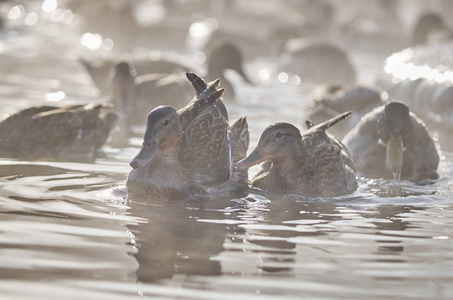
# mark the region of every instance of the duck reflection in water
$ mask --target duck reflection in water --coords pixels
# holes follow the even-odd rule
[[[246,171],[232,170],[233,159],[238,160],[245,156],[249,140],[247,123],[245,118],[240,119],[228,129],[228,117],[226,109],[220,97],[223,93],[223,89],[217,89],[220,79],[208,84],[194,73],[187,73],[188,78],[196,90],[196,98],[184,108],[178,111],[169,106],[160,106],[149,113],[143,145],[140,151],[130,164],[133,169],[130,173],[126,185],[130,194],[169,200],[178,200],[205,197],[221,197],[234,198],[244,196],[248,191]]]
[[[268,126],[262,134],[257,146],[249,156],[238,163],[237,168],[241,170],[265,161],[271,161],[264,164],[264,168],[254,177],[251,184],[259,188],[278,193],[294,194],[312,197],[331,197],[343,195],[353,192],[357,187],[354,166],[346,148],[337,140],[325,132],[327,129],[350,115],[349,111],[318,125],[310,123],[311,127],[301,135],[296,127],[287,123],[278,123]]]
[[[218,275],[222,272],[220,262],[211,258],[224,250],[224,242],[228,229],[227,225],[202,222],[197,220],[224,219],[224,207],[231,206],[231,200],[178,202],[157,201],[145,203],[133,199],[129,201],[129,211],[132,215],[146,218],[149,222],[140,224],[127,225],[133,236],[133,242],[138,250],[134,255],[138,262],[137,279],[142,282],[152,282],[173,277],[177,274],[192,275]]]

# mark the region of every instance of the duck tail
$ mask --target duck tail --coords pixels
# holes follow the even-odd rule
[[[195,98],[185,107],[178,111],[180,123],[184,129],[204,108],[215,103],[222,96],[224,92],[224,88],[217,89],[220,83],[220,79],[213,81],[208,84],[200,77],[194,73],[187,72],[186,75],[188,79],[192,84],[195,90],[196,94]],[[224,118],[227,119],[227,116]]]
[[[316,131],[320,130],[321,131],[325,131],[329,128],[341,121],[347,118],[351,115],[352,111],[348,111],[341,114],[328,120],[321,123],[317,125],[311,126],[308,131]],[[312,124],[311,122],[310,125]]]
[[[220,83],[220,78],[217,79],[207,84],[201,77],[194,73],[187,72],[186,75],[188,79],[191,82],[196,94],[197,101],[198,100],[204,99],[207,104],[216,102],[215,101],[223,95],[225,89],[217,89]]]
[[[316,124],[310,120],[306,120],[305,122],[307,129],[311,129],[310,128],[315,126]]]
[[[229,131],[230,135],[231,146],[232,158],[233,164],[246,157],[246,154],[248,149],[250,138],[249,129],[246,117],[242,117],[232,124]]]

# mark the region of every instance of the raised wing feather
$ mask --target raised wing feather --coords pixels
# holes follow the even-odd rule
[[[189,169],[193,170],[197,178],[203,183],[207,183],[223,182],[229,178],[230,170],[230,148],[228,134],[228,124],[219,108],[214,105],[210,105],[201,111],[188,125],[184,133],[182,150],[180,156],[181,162]]]

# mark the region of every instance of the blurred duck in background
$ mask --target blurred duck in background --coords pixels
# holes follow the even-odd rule
[[[247,60],[253,60],[257,58],[265,58],[274,57],[280,53],[283,44],[290,38],[325,37],[330,35],[334,21],[334,12],[333,7],[328,1],[320,0],[308,0],[296,1],[288,0],[286,1],[229,1],[228,9],[214,15],[216,22],[207,22],[212,30],[208,34],[208,39],[204,47],[206,52],[210,52],[209,49],[220,41],[228,41],[236,43]]]
[[[128,60],[117,62],[109,75],[110,95],[110,99],[114,104],[124,122],[120,122],[127,127],[134,125],[142,124],[148,113],[150,111],[157,106],[164,104],[174,106],[184,106],[189,102],[190,98],[189,92],[193,94],[189,86],[182,77],[183,73],[175,73],[171,74],[165,73],[160,73],[141,75],[138,76],[133,63]]]
[[[143,144],[140,151],[130,164],[133,169],[130,173],[126,185],[131,194],[143,197],[154,197],[167,200],[177,200],[186,199],[195,195],[202,198],[212,196],[217,197],[243,197],[248,189],[246,172],[232,169],[232,164],[245,157],[248,146],[248,128],[245,118],[239,120],[229,128],[227,112],[219,97],[223,94],[223,89],[217,89],[220,79],[207,85],[203,79],[192,73],[188,73],[187,77],[195,88],[196,96],[186,107],[178,111],[169,106],[160,106],[151,111],[147,118],[147,125]]]
[[[407,40],[404,30],[403,21],[401,15],[408,14],[406,10],[402,5],[402,1],[394,0],[371,0],[367,1],[345,0],[343,1],[332,1],[336,11],[338,33],[342,38],[348,40],[347,44],[353,43],[355,49],[366,49],[371,52],[383,52],[391,53],[407,46]]]
[[[295,39],[287,41],[285,45],[282,53],[279,58],[280,62],[280,70],[286,72],[299,76],[301,80],[317,83],[342,84],[351,85],[356,82],[356,73],[355,68],[345,50],[331,42],[314,39]]]
[[[441,15],[437,13],[433,12],[426,12],[421,15],[416,22],[413,29],[412,36],[412,46],[433,42],[447,40],[453,38],[453,32],[444,21]]]
[[[333,197],[352,193],[357,187],[354,165],[345,147],[337,140],[325,132],[327,129],[349,116],[350,111],[317,125],[309,123],[310,128],[302,134],[295,126],[287,123],[277,123],[269,126],[264,130],[256,147],[251,154],[237,164],[237,168],[245,169],[262,162],[266,162],[261,170],[252,180],[251,184],[256,187],[276,193],[295,194],[310,197]]]
[[[140,85],[141,94],[159,95],[161,92],[152,89],[169,82],[178,81],[188,95],[192,88],[183,79],[187,71],[195,71],[200,67],[193,66],[189,66],[179,60],[167,58],[163,55],[155,55],[151,54],[149,57],[131,58],[124,59],[130,64],[131,74],[137,78],[136,84]],[[251,83],[243,68],[244,61],[241,53],[237,47],[231,43],[224,42],[214,47],[208,56],[204,73],[208,80],[220,78],[226,90],[224,98],[227,100],[235,100],[235,95],[234,88],[225,75],[225,70],[232,70],[236,72],[247,82]],[[108,95],[111,91],[111,82],[112,78],[117,71],[116,63],[110,60],[96,60],[81,58],[80,61],[85,67],[95,85],[102,95]],[[175,101],[170,98],[161,97],[155,98],[148,96],[148,102],[154,102],[155,106],[163,104],[173,104],[165,101]],[[180,99],[189,101],[191,98],[184,97]],[[125,67],[124,72],[128,72]],[[124,60],[120,58],[119,61]]]
[[[93,162],[100,154],[100,149],[106,141],[117,120],[117,116],[112,105],[96,104],[78,105],[60,107],[50,106],[31,107],[12,115],[0,123],[0,151],[1,157],[10,157],[25,160],[75,161],[86,162]]]
[[[351,111],[350,117],[346,120],[329,129],[329,132],[333,134],[336,138],[340,139],[356,125],[364,115],[371,111],[375,108],[384,104],[380,91],[376,89],[363,86],[357,86],[349,87],[338,85],[321,85],[314,90],[308,108],[308,113],[309,119],[315,123],[319,123],[327,119],[331,118],[347,111]]]
[[[399,179],[407,179],[415,182],[419,182],[425,179],[438,179],[437,169],[439,161],[439,156],[434,141],[430,136],[424,124],[403,102],[391,101],[385,105],[377,108],[363,117],[361,121],[344,137],[343,142],[351,151],[353,160],[357,170],[367,176]]]

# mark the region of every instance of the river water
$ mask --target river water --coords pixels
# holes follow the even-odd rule
[[[359,189],[351,195],[329,199],[275,195],[252,189],[247,197],[240,199],[167,203],[135,199],[125,200],[122,189],[130,168],[128,163],[138,150],[138,145],[120,149],[106,148],[107,155],[93,164],[54,162],[34,162],[0,159],[0,299],[126,299],[144,297],[159,299],[453,299],[453,153],[445,138],[432,130],[438,139],[441,152],[440,177],[434,184],[418,185],[405,181],[359,178]],[[0,35],[1,118],[31,105],[106,101],[96,96],[88,76],[77,61],[79,55],[87,50],[80,43],[80,32],[75,28],[40,20],[35,26],[15,25]],[[314,86],[309,84],[297,85],[273,81],[252,86],[244,85],[239,90],[239,101],[227,104],[232,120],[247,114],[252,139],[251,148],[255,146],[261,132],[267,125],[277,121],[287,121],[302,127],[304,107]],[[383,64],[384,55],[359,51],[353,55],[363,82],[370,82]],[[272,66],[268,60],[257,60],[247,63],[246,70],[250,75]]]

